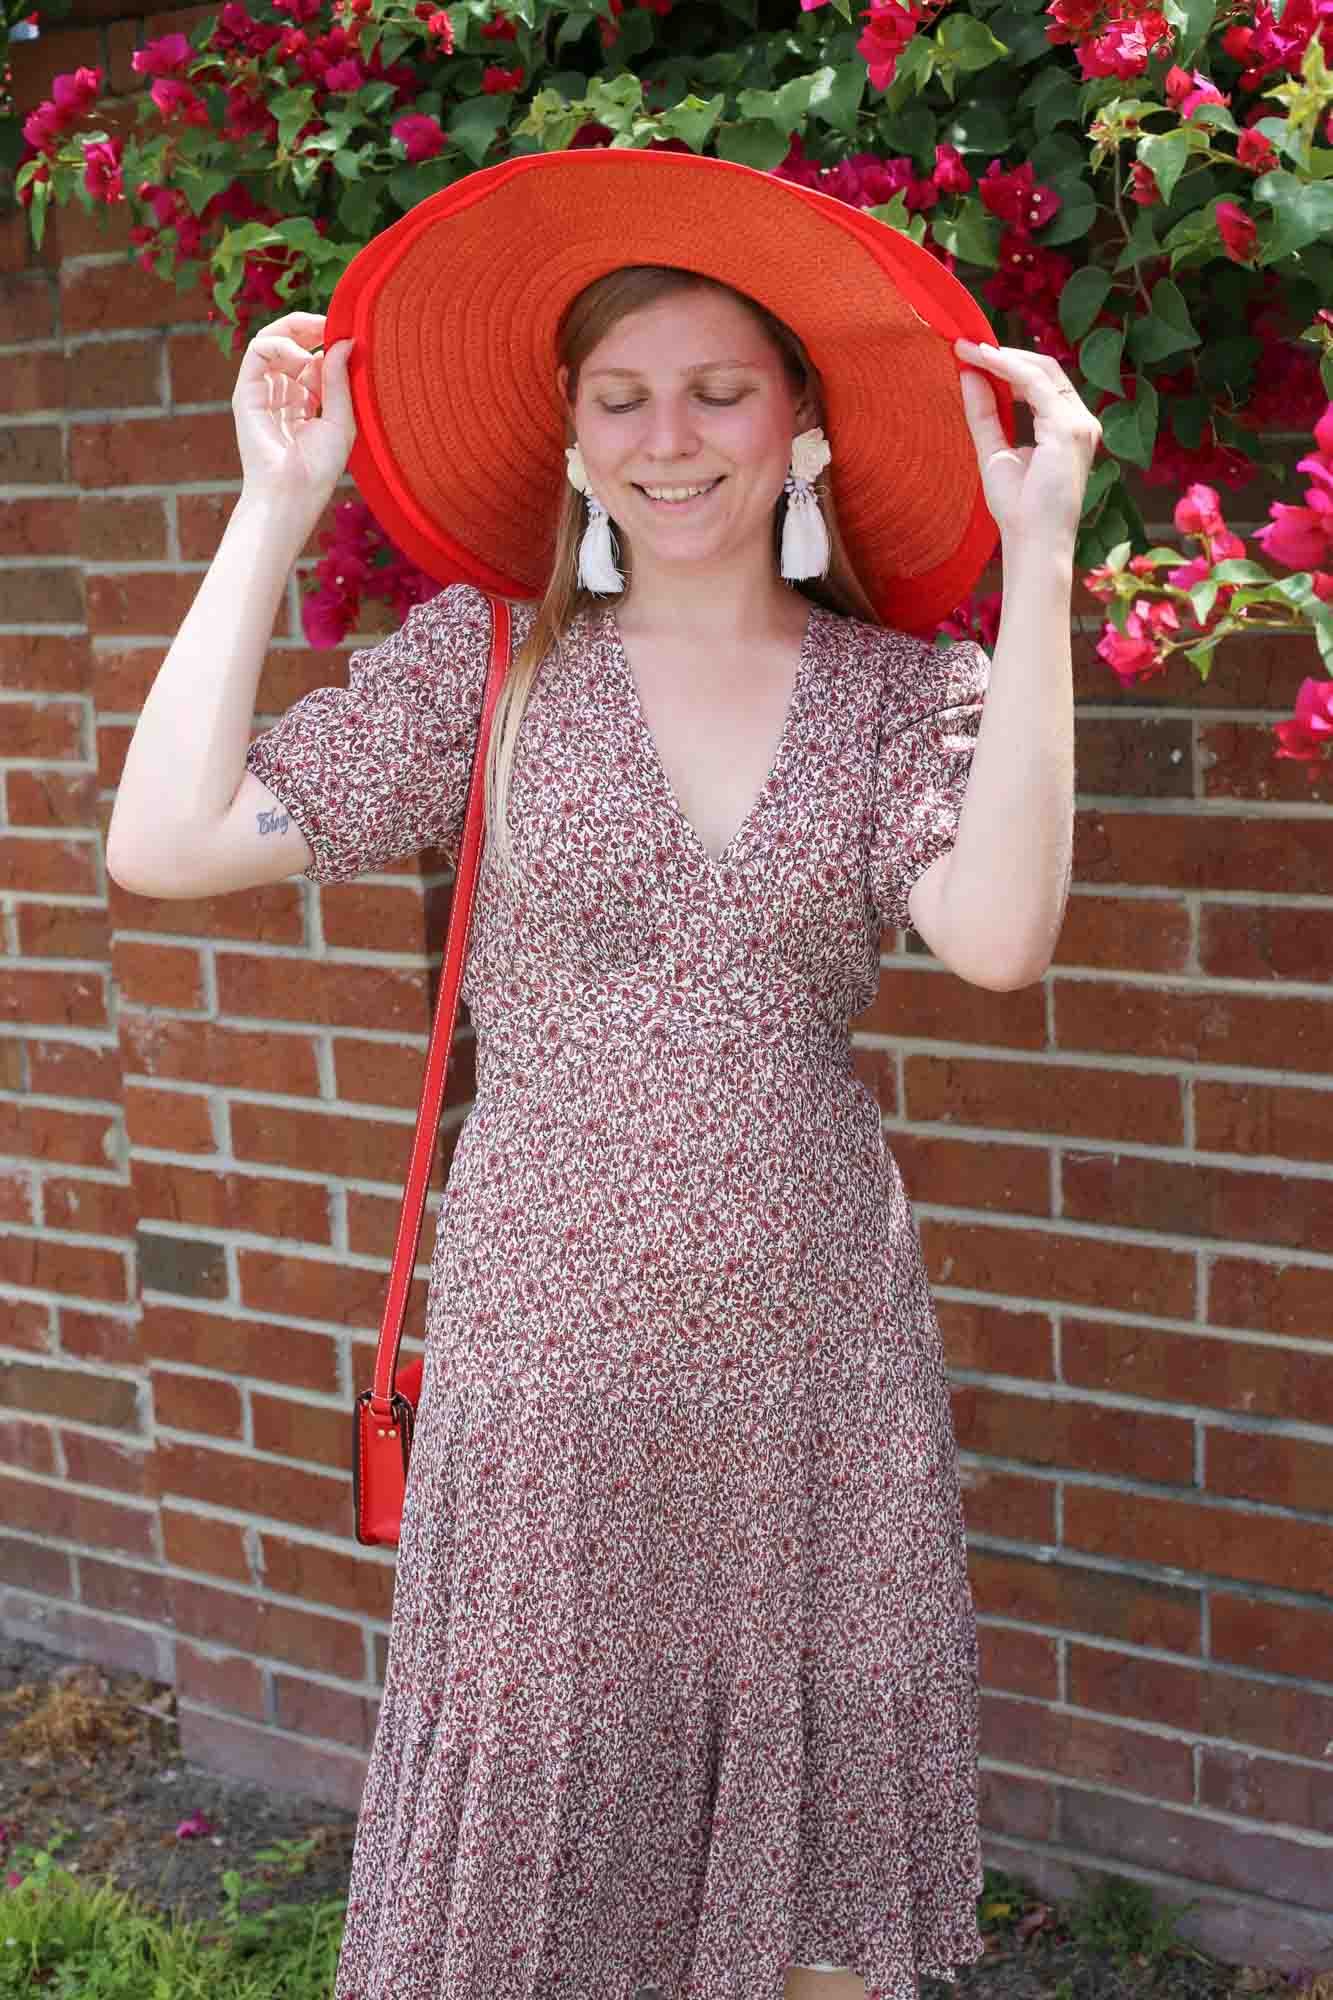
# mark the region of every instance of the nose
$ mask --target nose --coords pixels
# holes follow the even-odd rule
[[[643,443],[645,455],[649,460],[672,464],[690,457],[697,451],[698,443],[693,416],[687,399],[669,396],[652,401],[647,411]]]

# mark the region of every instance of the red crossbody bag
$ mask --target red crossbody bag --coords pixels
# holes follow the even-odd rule
[[[512,622],[509,603],[488,595],[492,610],[492,645],[478,740],[472,763],[464,832],[446,936],[441,982],[426,1061],[425,1075],[378,1344],[372,1386],[357,1396],[353,1414],[353,1492],[355,1536],[363,1545],[398,1545],[408,1465],[423,1369],[420,1359],[397,1373],[405,1308],[420,1239],[430,1162],[433,1153],[468,944],[484,828],[484,776],[492,715],[510,663]]]

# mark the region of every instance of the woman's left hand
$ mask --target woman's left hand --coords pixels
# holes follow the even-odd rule
[[[1089,475],[1103,431],[1057,360],[1040,352],[988,346],[961,339],[954,343],[955,356],[962,364],[961,385],[965,412],[976,449],[985,500],[1007,546],[1034,543],[1047,547],[1074,547]],[[1008,381],[1014,395],[1029,404],[1033,412],[1034,445],[1010,446],[1000,421],[995,393],[982,370],[990,371]]]

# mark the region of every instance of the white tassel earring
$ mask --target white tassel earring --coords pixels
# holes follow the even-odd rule
[[[582,587],[596,594],[620,592],[624,590],[624,579],[616,564],[608,512],[590,487],[578,442],[566,449],[567,475],[571,484],[586,497],[589,520],[579,546],[578,581]]]
[[[831,555],[827,526],[812,484],[831,460],[831,449],[821,428],[808,429],[793,439],[791,462],[784,488],[787,500],[781,543],[781,576],[792,581],[826,575]]]

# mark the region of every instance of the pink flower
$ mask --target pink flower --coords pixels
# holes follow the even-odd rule
[[[880,91],[887,90],[894,77],[898,58],[921,24],[918,16],[892,0],[871,0],[868,22],[856,45],[858,52],[866,62],[871,86]]]
[[[196,53],[184,34],[172,33],[153,40],[131,55],[131,67],[137,74],[149,76],[164,76],[183,72],[189,62],[195,59]]]
[[[1165,669],[1166,659],[1161,644],[1161,636],[1179,630],[1179,618],[1174,606],[1167,601],[1135,600],[1126,620],[1126,631],[1121,634],[1113,624],[1106,625],[1096,651],[1126,685]]]
[[[493,65],[484,69],[482,79],[482,90],[488,94],[503,94],[520,90],[523,84],[525,75],[524,67],[520,65],[509,70]]]
[[[1333,751],[1333,680],[1308,678],[1301,682],[1292,719],[1273,725],[1280,745],[1275,755],[1309,762],[1324,757]]]
[[[968,192],[973,184],[971,174],[965,165],[958,149],[948,143],[937,143],[935,150],[935,164],[932,177],[936,187],[941,193],[960,194]]]
[[[493,20],[481,25],[480,34],[483,39],[492,40],[516,40],[518,31],[517,24],[501,14]]]
[[[1257,244],[1257,228],[1253,220],[1234,202],[1218,201],[1215,212],[1217,223],[1228,256],[1234,261],[1245,264],[1253,261]]]
[[[168,78],[156,78],[150,88],[150,95],[163,121],[168,124],[177,119],[187,126],[208,126],[210,121],[206,105],[190,85]]]
[[[1168,71],[1165,81],[1167,98],[1183,120],[1187,120],[1199,104],[1208,103],[1228,104],[1230,100],[1202,72],[1194,71],[1191,75],[1178,66],[1174,66]]]
[[[109,203],[123,199],[122,160],[122,141],[114,139],[85,145],[85,186],[94,199]]]
[[[391,137],[403,146],[409,163],[415,163],[433,158],[446,149],[448,140],[437,119],[427,114],[408,114],[394,122],[391,128]]]
[[[1333,559],[1333,504],[1319,496],[1325,503],[1320,507],[1301,507],[1270,502],[1271,523],[1256,531],[1254,538],[1269,558],[1295,569],[1308,569]]]
[[[1266,172],[1276,167],[1277,158],[1271,143],[1265,135],[1247,127],[1241,134],[1238,142],[1237,157],[1239,164],[1256,173]]]
[[[213,1833],[215,1829],[200,1810],[196,1809],[194,1813],[179,1823],[176,1829],[176,1839],[183,1839],[204,1837]]]
[[[1136,160],[1132,166],[1133,185],[1130,191],[1130,199],[1139,205],[1146,206],[1159,205],[1163,199],[1151,167]]]
[[[1062,205],[1060,197],[1053,188],[1037,184],[1031,162],[1025,162],[1014,170],[1003,170],[998,159],[993,159],[978,184],[978,192],[984,206],[1002,220],[1030,229],[1039,228],[1053,217]]]

